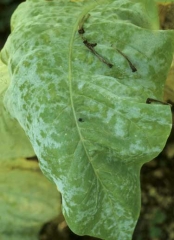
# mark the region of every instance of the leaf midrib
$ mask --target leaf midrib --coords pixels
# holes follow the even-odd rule
[[[100,3],[96,3],[91,5],[90,6],[90,7],[85,9],[85,10],[80,13],[75,24],[74,25],[74,29],[73,27],[72,33],[70,38],[68,60],[68,67],[69,71],[68,73],[69,85],[70,101],[74,118],[78,134],[86,155],[92,167],[94,173],[98,181],[101,185],[104,190],[105,188],[105,192],[109,191],[103,186],[102,182],[97,173],[93,165],[90,157],[87,150],[79,127],[78,122],[76,115],[73,99],[73,96],[72,91],[73,93],[72,86],[72,57],[73,45],[75,37],[75,35],[78,31],[77,32],[78,26],[78,25],[83,16],[87,14],[90,10],[99,4]],[[110,198],[109,200],[112,202]],[[111,204],[112,206],[112,203]]]

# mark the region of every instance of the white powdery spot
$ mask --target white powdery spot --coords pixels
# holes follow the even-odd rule
[[[119,117],[117,117],[116,120],[116,124],[114,126],[114,131],[116,136],[119,137],[123,138],[124,137],[127,135],[127,124],[124,120],[123,118]]]
[[[136,142],[130,144],[129,148],[132,154],[137,154],[138,153],[145,152],[147,148],[146,145],[145,147],[143,143],[142,145],[142,141],[138,140],[134,141]]]
[[[82,90],[85,84],[86,83],[82,81],[78,81],[78,85],[77,86],[79,90]]]
[[[106,123],[109,123],[111,120],[114,114],[113,115],[113,111],[114,110],[110,109],[107,111],[107,115],[105,119]]]

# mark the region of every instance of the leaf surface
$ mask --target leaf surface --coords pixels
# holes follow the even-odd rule
[[[8,72],[7,66],[0,61],[0,74],[1,72],[0,79],[0,137],[1,141],[0,148],[0,160],[11,159],[22,157],[27,157],[34,156],[35,154],[31,145],[24,131],[21,127],[16,119],[12,118],[5,108],[3,102],[4,93],[8,87],[10,80]]]
[[[139,176],[141,165],[153,158],[163,149],[171,128],[171,119],[170,106],[159,104],[146,104],[147,97],[162,100],[164,81],[167,75],[172,59],[172,45],[169,32],[157,31],[150,30],[152,24],[143,12],[141,3],[133,3],[129,1],[86,1],[77,3],[66,1],[43,1],[28,1],[19,6],[12,19],[12,32],[1,54],[2,60],[9,66],[11,77],[11,82],[5,97],[5,104],[10,113],[17,119],[29,137],[35,151],[40,160],[40,166],[45,175],[55,182],[62,194],[62,206],[65,217],[71,229],[79,235],[90,235],[109,240],[130,240],[139,215],[140,205],[140,189]],[[133,72],[130,66],[130,61],[137,70]],[[83,28],[84,34],[77,32]]]

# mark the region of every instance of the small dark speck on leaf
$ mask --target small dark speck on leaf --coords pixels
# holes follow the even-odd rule
[[[79,118],[78,120],[79,122],[83,122],[85,121],[81,118]]]
[[[82,26],[82,28],[78,30],[79,35],[80,34],[84,34],[85,32],[83,28]]]

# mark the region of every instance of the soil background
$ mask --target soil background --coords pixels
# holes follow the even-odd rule
[[[165,147],[161,154],[153,160],[143,166],[141,172],[142,203],[141,213],[135,230],[133,236],[133,240],[174,240],[174,127]],[[72,233],[68,227],[62,215],[48,223],[44,223],[39,235],[39,240],[91,240],[96,238],[85,236],[81,237]],[[0,0],[0,49],[2,48],[10,32],[10,18],[13,12],[20,2],[24,2],[19,0]],[[159,5],[159,10],[161,29],[174,29],[174,4],[167,4],[163,5]],[[174,66],[169,77],[172,79],[166,89],[170,90],[165,92],[165,100],[173,104],[174,100],[174,79]],[[172,105],[173,118],[174,120],[174,108]]]

